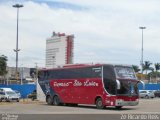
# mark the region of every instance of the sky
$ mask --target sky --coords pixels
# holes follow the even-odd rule
[[[74,63],[108,63],[119,64],[140,65],[141,56],[142,36],[142,30],[138,27],[143,26],[147,27],[143,30],[144,44],[144,61],[150,61],[154,63],[160,62],[160,46],[159,42],[160,36],[160,7],[159,9],[160,1],[158,0],[90,0],[0,0],[0,55],[5,54],[8,58],[8,66],[15,66],[15,52],[12,50],[16,48],[16,9],[11,6],[15,4],[19,3],[24,5],[24,8],[20,8],[19,15],[19,66],[28,67],[34,67],[37,62],[39,67],[45,67],[45,43],[47,38],[51,37],[53,31],[58,32],[65,33],[69,35],[74,33]]]

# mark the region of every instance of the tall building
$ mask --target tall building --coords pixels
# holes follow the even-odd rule
[[[53,35],[49,38],[46,40],[46,68],[51,68],[67,64],[72,64],[73,62],[73,48],[74,36],[72,35],[66,35],[63,33],[57,33],[53,32]],[[45,101],[46,97],[39,84],[37,80],[37,86],[36,84],[37,90],[37,99],[41,101]]]
[[[57,33],[53,32],[52,36],[46,40],[46,68],[51,68],[56,67],[60,65],[68,64],[72,64],[73,62],[73,42],[74,36],[72,35],[65,35],[65,33]]]

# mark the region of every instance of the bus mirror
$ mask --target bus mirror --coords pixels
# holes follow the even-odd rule
[[[120,81],[118,80],[116,80],[117,85],[117,89],[120,89],[121,87]]]
[[[144,82],[140,80],[139,82],[142,83],[143,87],[144,90],[145,88],[145,83]]]

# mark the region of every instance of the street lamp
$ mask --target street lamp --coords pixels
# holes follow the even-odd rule
[[[142,81],[143,69],[143,50],[144,52],[143,45],[143,30],[147,28],[145,27],[140,27],[138,28],[142,30],[142,42],[141,55],[141,79]]]
[[[16,52],[16,76],[17,78],[18,68],[18,51],[19,53],[20,49],[18,49],[18,24],[19,12],[19,8],[23,7],[23,5],[17,4],[13,5],[14,8],[17,8],[17,30],[16,43],[16,49],[14,49],[14,52]]]

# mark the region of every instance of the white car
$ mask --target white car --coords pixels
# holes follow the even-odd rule
[[[17,93],[10,88],[0,88],[0,91],[3,92],[4,96],[5,96],[5,100],[9,102],[11,101],[15,101],[19,102],[20,97],[19,96]]]
[[[141,98],[145,98],[149,99],[150,98],[154,98],[155,97],[154,92],[155,91],[149,90],[140,90],[139,93],[139,97]]]
[[[3,102],[1,101],[6,100],[6,97],[4,92],[0,91],[0,102]]]
[[[21,95],[19,91],[15,90],[14,91],[19,97],[20,99],[21,97]]]

